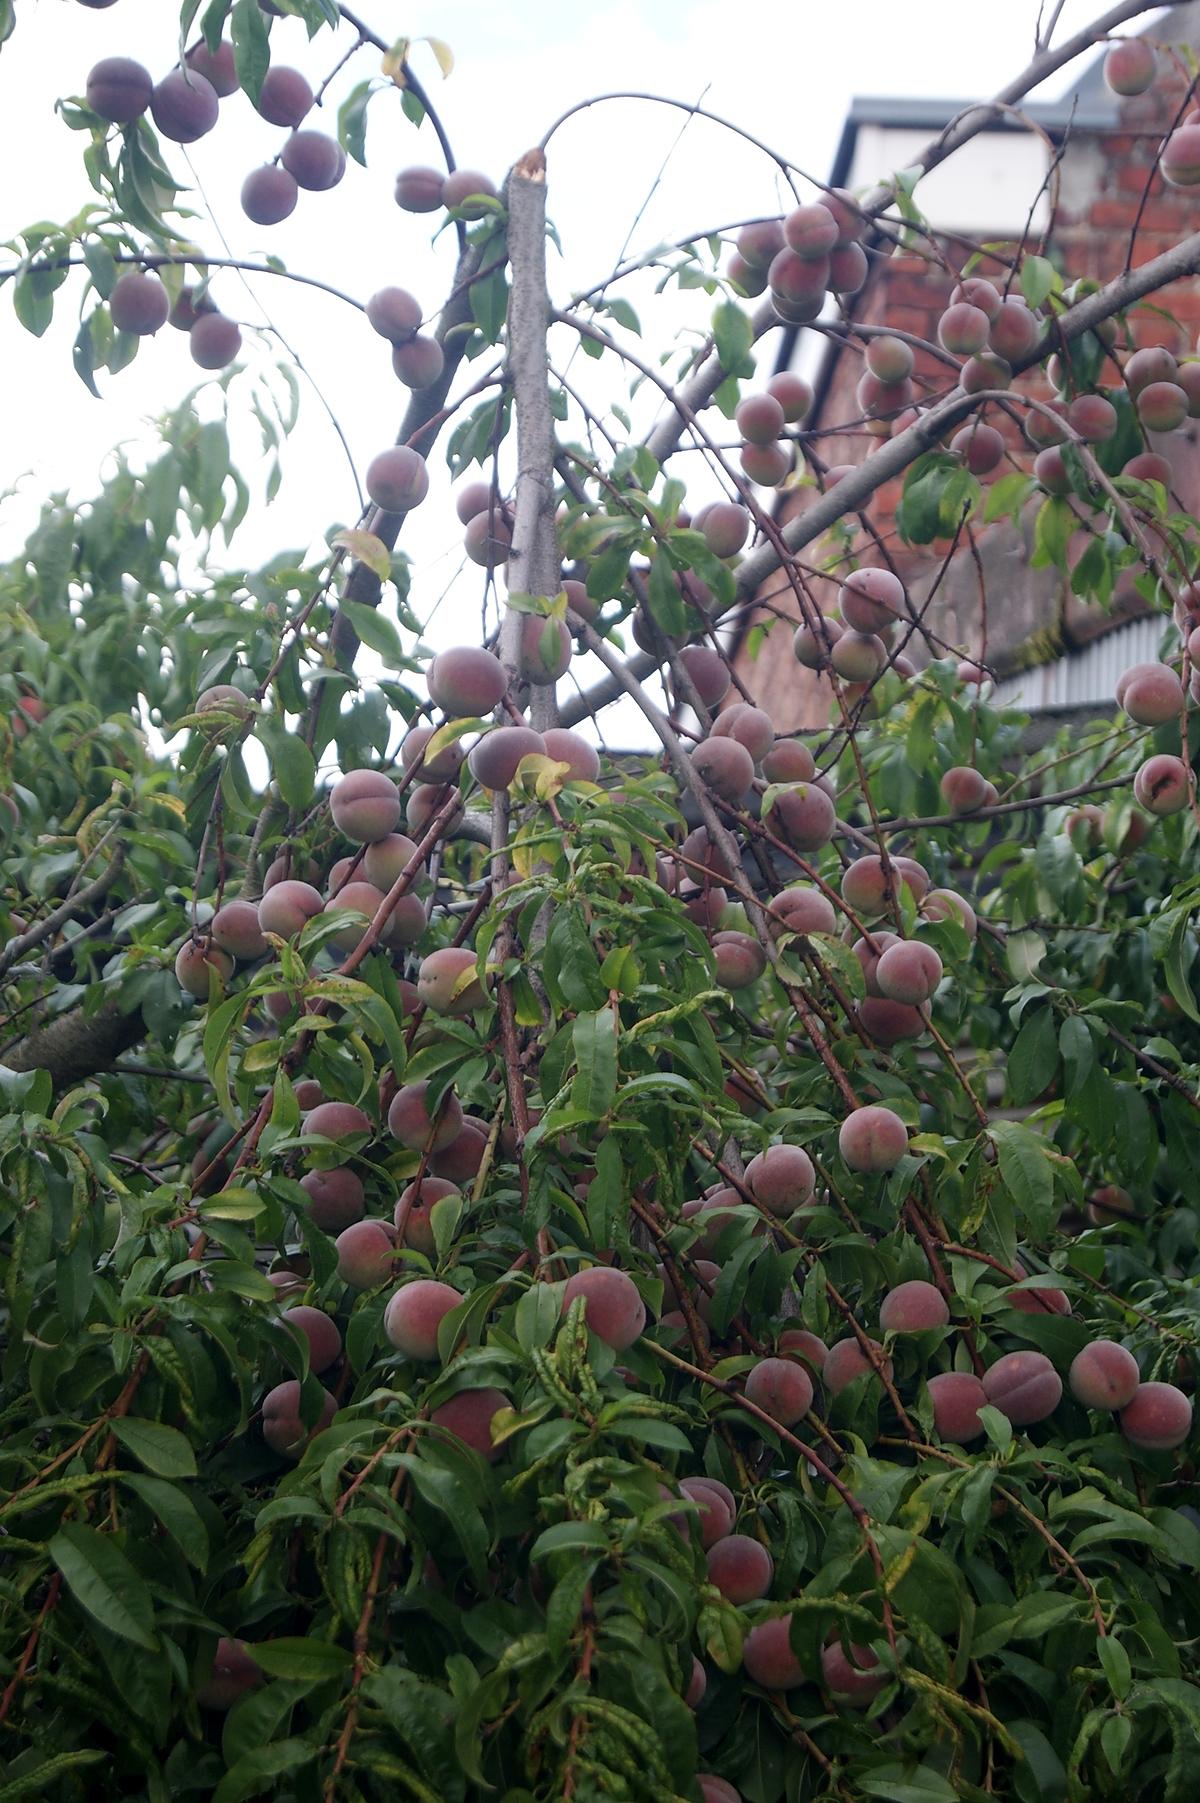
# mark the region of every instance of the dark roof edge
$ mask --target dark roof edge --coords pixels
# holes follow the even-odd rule
[[[990,103],[976,100],[940,98],[901,98],[885,96],[854,96],[845,121],[849,128],[864,124],[937,131],[961,115],[988,108]],[[1047,131],[1086,130],[1115,130],[1120,120],[1114,97],[1106,101],[1069,95],[1053,102],[1027,102],[1018,110],[1032,123]],[[1012,131],[1024,129],[1020,118],[1009,112],[1001,112],[983,129]]]

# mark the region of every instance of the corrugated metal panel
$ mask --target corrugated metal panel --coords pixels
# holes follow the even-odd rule
[[[999,682],[992,697],[994,705],[1020,707],[1032,712],[1045,710],[1069,711],[1095,705],[1112,707],[1116,683],[1121,674],[1133,664],[1158,660],[1165,622],[1159,614],[1138,618],[1097,639],[1082,649]]]

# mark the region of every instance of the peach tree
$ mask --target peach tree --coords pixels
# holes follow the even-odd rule
[[[1200,364],[1139,343],[1139,322],[1200,265],[1200,233],[1105,285],[1017,243],[949,268],[913,187],[994,115],[975,108],[878,189],[830,193],[764,149],[788,204],[655,253],[657,339],[625,298],[639,255],[581,296],[550,298],[545,256],[557,126],[507,173],[460,170],[409,53],[335,0],[185,0],[175,67],[146,69],[113,8],[110,51],[61,104],[94,198],[70,221],[20,233],[0,276],[26,329],[77,307],[76,371],[97,394],[161,330],[185,331],[203,383],[80,504],[56,494],[0,574],[3,1374],[0,1390],[0,1798],[593,1799],[1187,1800],[1200,1751],[1200,1516],[1194,1508],[1200,1026],[1195,977],[1198,542],[1157,436],[1200,414]],[[277,158],[246,176],[241,204],[265,228],[366,160],[365,116],[397,106],[437,157],[396,177],[395,236],[444,231],[446,301],[388,286],[357,305],[344,355],[372,373],[389,352],[404,404],[382,398],[363,511],[306,554],[238,568],[239,529],[256,496],[230,456],[243,328],[178,159],[239,91],[281,132]],[[1110,708],[1033,750],[1022,714],[993,705],[985,651],[940,642],[896,569],[967,555],[977,523],[1032,518],[1038,558],[1101,607],[1125,574],[1162,622],[1160,659],[1125,672]],[[1068,40],[1046,39],[1001,105],[1103,46],[1116,93],[1175,81],[1181,105],[1158,166],[1178,186],[1200,182],[1188,55],[1127,31],[1147,6],[1128,0]],[[402,532],[444,493],[447,463],[484,632],[430,653]],[[861,460],[829,469],[803,376],[767,372],[781,323],[827,333],[860,361]],[[897,243],[945,273],[938,343],[856,324],[851,298]],[[783,733],[753,698],[756,660],[793,658],[829,712],[823,730]],[[290,56],[346,77],[335,130]],[[703,341],[673,339],[679,290],[704,294]],[[903,477],[896,519],[874,525],[877,492]],[[3,0],[4,57],[21,67],[13,1]],[[293,423],[258,406],[270,450]],[[628,409],[653,391],[656,411],[640,437]]]

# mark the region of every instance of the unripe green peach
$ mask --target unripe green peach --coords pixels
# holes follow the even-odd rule
[[[887,664],[887,651],[881,639],[876,634],[845,631],[836,641],[830,654],[830,662],[835,673],[847,681],[854,683],[869,683],[881,674]]]
[[[820,669],[828,666],[831,647],[841,637],[844,630],[840,622],[831,618],[825,618],[819,627],[800,625],[793,637],[793,655],[805,668]]]
[[[204,689],[197,697],[193,710],[198,714],[213,712],[227,712],[244,720],[250,718],[254,711],[254,702],[242,690],[231,684],[216,684]]]

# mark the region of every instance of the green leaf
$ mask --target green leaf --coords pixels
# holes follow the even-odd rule
[[[379,90],[372,81],[366,80],[356,85],[339,107],[337,118],[337,131],[338,141],[350,156],[361,166],[366,167],[365,138],[367,108],[373,93]]]
[[[604,1008],[595,1012],[578,1015],[573,1030],[573,1043],[578,1074],[572,1087],[571,1099],[573,1108],[584,1110],[593,1118],[602,1119],[609,1113],[616,1095],[617,1071],[616,1021],[612,1009]]]
[[[231,38],[234,52],[235,70],[240,84],[253,102],[257,102],[263,78],[270,64],[269,38],[266,20],[256,0],[235,0],[230,19]]]
[[[958,1803],[961,1795],[936,1769],[925,1765],[915,1768],[891,1765],[875,1769],[859,1776],[855,1783],[865,1796],[887,1799],[889,1803]]]
[[[609,1546],[608,1537],[600,1523],[587,1521],[566,1521],[546,1529],[538,1536],[530,1550],[529,1556],[531,1560],[541,1559],[557,1552],[583,1549],[607,1551]]]
[[[1053,1212],[1053,1169],[1045,1142],[1030,1129],[1017,1122],[996,1121],[990,1130],[996,1145],[1001,1178],[1021,1213],[1025,1216],[1037,1235],[1048,1231]]]
[[[1043,1093],[1053,1080],[1058,1067],[1059,1054],[1054,1025],[1055,1017],[1052,1009],[1046,1007],[1027,1011],[1008,1057],[1007,1066],[1008,1082],[1013,1101],[1018,1106],[1025,1106]]]
[[[363,644],[377,653],[389,669],[404,669],[408,661],[397,629],[381,611],[366,604],[343,599],[339,602],[339,611],[345,615]]]
[[[1131,1665],[1129,1657],[1122,1643],[1113,1634],[1097,1639],[1097,1654],[1115,1698],[1120,1702],[1127,1696],[1131,1681]]]
[[[316,783],[316,762],[308,745],[297,734],[281,733],[275,737],[271,747],[272,770],[281,795],[290,808],[298,812],[312,806]]]
[[[1046,258],[1039,256],[1026,256],[1021,263],[1020,283],[1023,296],[1031,309],[1037,310],[1059,285],[1059,278],[1053,264]]]
[[[153,1512],[189,1562],[201,1573],[207,1568],[210,1547],[208,1532],[196,1506],[182,1488],[161,1478],[135,1474],[121,1474],[122,1483],[142,1499]]]
[[[288,1739],[255,1749],[241,1759],[226,1773],[212,1794],[212,1803],[241,1803],[272,1788],[272,1781],[285,1772],[292,1772],[315,1761],[319,1750],[312,1742],[297,1739]]]
[[[753,326],[749,315],[733,301],[720,302],[713,313],[712,328],[714,342],[722,368],[730,374],[742,374],[744,365],[753,345]]]
[[[48,1551],[77,1601],[101,1626],[122,1638],[153,1652],[158,1648],[151,1597],[138,1573],[111,1537],[79,1522],[66,1522],[48,1542]]]
[[[254,1649],[254,1660],[272,1677],[291,1680],[320,1681],[341,1677],[351,1668],[353,1661],[350,1652],[329,1642],[312,1637],[282,1637],[256,1642]]]
[[[132,1416],[125,1416],[112,1421],[111,1430],[118,1442],[134,1455],[146,1469],[160,1477],[171,1479],[196,1477],[197,1471],[194,1451],[189,1441],[178,1430],[158,1422]]]

